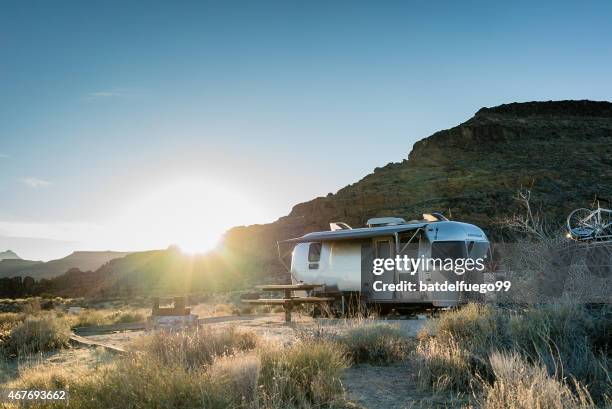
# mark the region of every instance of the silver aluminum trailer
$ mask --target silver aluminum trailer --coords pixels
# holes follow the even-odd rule
[[[402,310],[453,307],[468,301],[469,297],[466,293],[454,291],[374,291],[373,286],[377,280],[390,285],[410,281],[418,288],[420,283],[435,283],[463,281],[471,283],[482,282],[482,272],[470,272],[460,275],[453,272],[420,268],[415,274],[395,269],[377,275],[373,274],[373,259],[378,258],[393,258],[397,255],[412,258],[453,258],[486,259],[489,254],[489,242],[483,230],[472,224],[450,221],[440,214],[424,214],[423,220],[407,222],[400,218],[380,218],[370,219],[366,228],[353,228],[344,223],[330,223],[331,231],[312,232],[299,237],[279,242],[279,246],[286,244],[294,245],[291,258],[290,273],[294,284],[314,284],[323,285],[322,290],[310,292],[311,296],[334,296],[338,302],[335,306],[344,312],[351,302],[358,302],[369,307],[374,305],[383,310]]]

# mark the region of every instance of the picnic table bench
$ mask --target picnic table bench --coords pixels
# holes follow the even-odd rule
[[[295,305],[311,303],[325,303],[335,300],[331,297],[320,297],[310,296],[302,297],[293,295],[293,291],[308,291],[323,286],[319,284],[280,284],[276,285],[262,285],[256,286],[257,289],[268,292],[277,292],[281,291],[285,294],[283,298],[270,298],[248,299],[244,299],[241,301],[249,304],[270,305],[280,305],[283,307],[285,314],[285,322],[291,322],[291,313]]]

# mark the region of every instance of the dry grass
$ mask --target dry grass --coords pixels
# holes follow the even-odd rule
[[[4,332],[9,331],[15,326],[25,320],[27,316],[23,313],[13,313],[10,312],[6,313],[0,313],[0,333]]]
[[[70,335],[70,328],[67,321],[58,318],[51,314],[46,314],[41,316],[35,316],[29,317],[12,329],[4,346],[4,352],[8,355],[21,355],[47,351],[67,346]]]
[[[116,324],[119,323],[142,322],[146,321],[146,311],[142,309],[118,310],[104,309],[87,309],[74,316],[68,316],[72,327],[85,327]]]
[[[336,343],[344,350],[353,363],[357,364],[366,363],[376,365],[385,365],[405,360],[413,346],[413,342],[405,335],[397,325],[366,319],[360,319],[353,321],[348,321],[342,325],[326,326],[318,326],[315,330],[306,329],[297,334],[300,339],[312,341],[327,341]]]
[[[221,356],[216,358],[208,370],[209,377],[217,383],[225,400],[241,402],[258,402],[258,387],[260,376],[261,364],[259,356],[253,353],[247,354],[240,354],[229,356]]]
[[[143,351],[151,359],[157,360],[165,365],[180,365],[187,368],[195,368],[212,363],[216,357],[231,355],[243,351],[248,351],[254,349],[258,341],[257,336],[251,332],[240,332],[234,326],[227,329],[205,329],[187,330],[178,332],[166,331],[157,332],[143,339],[136,341],[131,348],[136,351]]]
[[[408,338],[402,332],[398,326],[385,323],[375,322],[360,321],[359,324],[353,326],[336,336],[335,340],[345,347],[354,363],[367,363],[381,365],[402,361],[407,357],[410,347]]]
[[[265,408],[319,407],[333,404],[343,398],[343,390],[340,377],[344,369],[348,366],[350,361],[346,356],[344,349],[334,342],[319,341],[317,342],[299,342],[287,348],[264,348],[260,350],[261,368],[260,382],[262,397]]]
[[[212,331],[172,334],[166,333],[154,335],[135,345],[133,352],[110,363],[93,368],[69,372],[64,368],[41,371],[34,369],[22,372],[20,378],[7,385],[11,387],[49,389],[70,388],[69,408],[181,408],[188,409],[205,408],[209,409],[224,408],[270,409],[330,407],[343,402],[343,392],[340,376],[348,362],[342,349],[336,344],[322,342],[310,343],[301,342],[287,347],[266,344],[255,347],[253,335]],[[168,343],[168,350],[161,349],[164,338]],[[51,408],[53,404],[44,404],[36,407]]]
[[[415,357],[419,367],[420,386],[439,391],[452,391],[466,393],[488,391],[499,380],[498,375],[503,373],[501,365],[505,363],[517,363],[517,359],[499,358],[498,351],[509,356],[521,358],[525,363],[535,370],[525,371],[525,376],[535,373],[541,369],[545,371],[551,382],[556,382],[574,392],[577,399],[592,399],[600,403],[612,396],[612,386],[609,375],[610,355],[608,334],[610,323],[607,311],[591,312],[576,304],[554,304],[538,307],[519,312],[511,312],[486,306],[470,305],[460,310],[444,314],[421,333]],[[538,407],[535,402],[527,402],[525,407]],[[575,378],[577,383],[568,381]]]
[[[482,402],[482,409],[573,409],[592,408],[596,407],[587,390],[576,381],[572,382],[573,389],[566,384],[549,375],[545,367],[538,365],[530,365],[517,353],[508,354],[494,353],[489,357],[495,377],[493,384],[485,383],[483,387],[484,391]]]

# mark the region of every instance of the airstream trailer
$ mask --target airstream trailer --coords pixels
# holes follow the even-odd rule
[[[393,267],[375,275],[373,267],[375,259],[387,259],[406,256],[410,259],[427,258],[487,260],[489,249],[489,242],[483,230],[472,224],[450,221],[439,213],[423,214],[423,220],[407,222],[403,219],[390,217],[369,219],[365,228],[352,228],[344,223],[330,223],[331,230],[311,233],[279,243],[294,244],[290,268],[293,284],[321,284],[321,289],[309,295],[333,296],[341,302],[343,311],[349,300],[359,300],[360,304],[374,305],[383,310],[400,310],[420,308],[440,308],[457,306],[471,298],[465,291],[435,291],[423,290],[422,284],[463,281],[473,283],[482,282],[482,272],[458,273],[422,267],[410,272]],[[396,285],[392,291],[378,291],[382,284],[394,284],[413,283],[411,291],[407,291]]]

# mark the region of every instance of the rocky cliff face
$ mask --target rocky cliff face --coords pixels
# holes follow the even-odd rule
[[[509,103],[493,108],[482,108],[472,118],[456,127],[438,132],[416,143],[406,160],[379,168],[356,183],[340,189],[337,193],[296,205],[288,215],[271,224],[233,228],[225,237],[225,245],[236,257],[244,259],[251,270],[269,274],[283,269],[276,260],[276,241],[313,231],[329,229],[329,221],[345,221],[354,227],[363,225],[368,218],[378,216],[399,216],[408,219],[420,218],[423,212],[440,211],[454,219],[474,223],[482,227],[494,239],[502,237],[505,233],[499,221],[517,210],[515,198],[519,188],[530,188],[535,202],[551,224],[562,225],[568,212],[577,207],[589,207],[595,196],[612,199],[612,103],[587,101]]]

